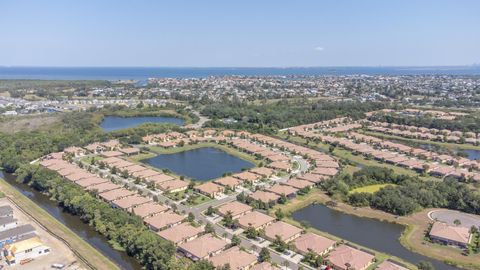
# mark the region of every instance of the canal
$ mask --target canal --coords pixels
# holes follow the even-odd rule
[[[100,125],[102,129],[106,132],[114,131],[134,127],[146,123],[166,123],[170,124],[183,125],[184,121],[182,118],[172,117],[140,116],[142,117],[128,117],[110,116],[106,116],[103,120]]]
[[[237,157],[215,147],[203,147],[196,149],[190,150],[172,154],[161,154],[149,159],[141,160],[146,164],[159,169],[167,169],[178,175],[182,175],[200,181],[206,181],[220,177],[225,173],[237,173],[242,171],[242,169],[248,169],[256,166],[253,163]]]
[[[0,171],[0,178],[5,179],[8,183],[14,187],[20,192],[45,210],[51,215],[87,242],[96,249],[98,250],[121,268],[127,270],[137,270],[142,269],[141,265],[134,258],[127,255],[126,252],[120,251],[113,249],[106,238],[97,232],[87,224],[83,223],[78,216],[75,216],[63,211],[55,202],[49,199],[49,197],[29,187],[29,186],[15,181],[15,176]]]
[[[458,268],[413,252],[401,245],[399,238],[404,230],[404,226],[369,218],[364,218],[344,213],[330,208],[321,204],[312,204],[312,205],[294,212],[292,216],[296,221],[305,221],[313,227],[351,242],[382,252],[393,255],[411,263],[416,264],[421,261],[430,261],[437,270],[460,270]]]

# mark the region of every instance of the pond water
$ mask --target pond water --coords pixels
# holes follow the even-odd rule
[[[321,204],[313,204],[309,206],[293,213],[292,217],[298,221],[305,221],[313,227],[325,232],[372,249],[399,257],[413,264],[416,264],[421,261],[430,261],[437,270],[458,270],[459,268],[454,267],[437,260],[431,259],[422,255],[412,252],[401,245],[398,239],[405,228],[401,225],[381,221],[373,219],[359,217],[352,215],[346,214]]]
[[[180,125],[184,125],[184,120],[180,118],[172,117],[159,117],[153,116],[131,117],[107,116],[103,120],[100,125],[102,129],[106,132],[129,128],[137,126],[146,123],[166,123]]]
[[[205,147],[172,154],[163,154],[141,161],[158,169],[167,169],[178,175],[182,175],[200,181],[206,181],[220,177],[225,173],[237,173],[242,171],[243,168],[248,169],[256,166],[250,162],[237,157],[219,149],[212,147]]]
[[[142,269],[141,265],[132,257],[128,256],[125,252],[113,249],[107,241],[109,240],[97,232],[87,224],[83,223],[78,216],[75,216],[63,211],[55,202],[51,200],[45,195],[31,188],[27,185],[19,183],[15,181],[15,176],[7,173],[2,173],[0,170],[0,177],[6,180],[11,185],[28,198],[45,210],[51,215],[87,242],[96,249],[98,250],[121,268],[127,270],[137,270]]]

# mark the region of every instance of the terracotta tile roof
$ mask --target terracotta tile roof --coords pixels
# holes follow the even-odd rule
[[[100,197],[109,202],[125,197],[130,196],[135,194],[135,192],[128,190],[124,188],[119,188],[121,189],[117,189],[105,192],[99,194]]]
[[[216,193],[223,192],[224,188],[224,187],[221,186],[211,182],[208,182],[197,186],[195,186],[195,189],[199,190],[200,192],[212,195],[212,196]]]
[[[106,182],[96,185],[87,187],[87,190],[95,190],[98,192],[96,193],[101,193],[113,190],[122,188],[122,186],[110,182]]]
[[[221,267],[228,264],[232,270],[240,270],[247,269],[251,265],[257,262],[257,257],[254,255],[245,251],[241,250],[236,246],[215,255],[209,259],[216,268]]]
[[[228,244],[227,242],[214,236],[210,234],[206,234],[191,241],[183,244],[179,245],[179,248],[193,255],[198,258],[205,258],[211,254],[221,250],[225,248]]]
[[[255,168],[248,170],[251,172],[259,175],[263,177],[268,177],[272,176],[275,172],[274,170],[269,168],[263,167],[257,167],[259,168]]]
[[[224,186],[235,187],[242,184],[243,183],[242,180],[229,176],[225,177],[224,177],[214,180],[213,182],[220,185]]]
[[[256,229],[260,228],[276,220],[272,217],[268,215],[261,213],[257,211],[253,211],[251,212],[246,214],[242,216],[238,219],[240,225],[244,227],[248,227],[251,226]]]
[[[303,234],[298,238],[294,240],[294,244],[297,249],[305,254],[312,251],[318,254],[323,254],[333,247],[336,242],[335,241],[319,235],[309,232],[304,234]]]
[[[293,178],[295,179],[291,179],[286,182],[285,181],[285,185],[287,185],[295,188],[300,189],[308,187],[312,187],[314,184],[314,183],[304,180],[299,179],[297,178]]]
[[[246,171],[245,172],[237,173],[239,174],[234,174],[233,177],[237,178],[244,181],[253,182],[259,180],[261,177],[259,175]]]
[[[136,207],[132,209],[132,212],[136,215],[142,218],[144,218],[153,215],[163,212],[167,211],[169,209],[165,206],[154,202],[150,202],[143,204]]]
[[[218,210],[221,215],[225,215],[230,211],[233,217],[235,217],[246,213],[252,211],[252,207],[246,204],[237,201],[234,201],[227,203],[218,207]]]
[[[143,220],[150,226],[157,230],[160,230],[165,227],[174,225],[175,224],[180,222],[185,218],[173,212],[162,212],[164,213],[159,213],[151,217],[148,217]]]
[[[394,263],[387,260],[386,260],[377,266],[376,270],[408,270],[408,268],[404,267]]]
[[[277,201],[280,197],[279,195],[272,193],[259,190],[249,195],[250,198],[260,201],[264,203],[268,203],[272,201]]]
[[[113,204],[120,208],[124,209],[128,209],[135,206],[144,204],[150,201],[150,199],[139,195],[131,195],[133,196],[129,196],[113,201]]]
[[[272,263],[266,262],[262,262],[262,263],[255,265],[250,269],[253,270],[280,270],[280,268],[271,264]]]
[[[327,259],[336,269],[346,270],[347,268],[351,268],[359,270],[364,269],[374,260],[374,256],[370,254],[348,246],[346,245],[341,245],[333,250],[329,255]],[[349,265],[349,267],[346,266]]]
[[[194,237],[204,231],[201,227],[195,227],[186,222],[176,226],[166,229],[157,233],[157,234],[163,238],[176,244],[185,241],[190,238]]]
[[[432,237],[441,238],[456,242],[457,243],[468,244],[470,239],[470,232],[469,228],[458,226],[452,226],[445,223],[439,222],[435,222],[432,227],[429,234]]]
[[[284,222],[282,221],[278,221],[269,225],[265,228],[265,232],[266,236],[270,239],[275,239],[277,235],[284,241],[287,241],[299,236],[302,231],[302,229]]]
[[[271,192],[281,196],[283,194],[287,196],[292,195],[290,194],[294,194],[299,190],[296,188],[294,188],[290,186],[278,184],[276,184],[274,185],[268,189],[266,190],[269,192]]]
[[[174,179],[174,180],[162,182],[157,184],[158,188],[162,190],[163,191],[174,191],[174,190],[187,188],[189,184],[185,181]]]
[[[91,177],[80,180],[75,183],[78,184],[78,185],[85,188],[91,186],[97,185],[103,183],[109,182],[109,180],[94,176],[95,177]]]

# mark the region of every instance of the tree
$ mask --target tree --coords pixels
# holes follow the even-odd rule
[[[233,223],[233,216],[231,211],[228,211],[225,215],[222,221],[223,221],[225,226],[229,228],[231,228]]]
[[[288,200],[285,194],[281,194],[280,199],[279,197],[278,201],[280,204],[285,204]]]
[[[193,222],[195,218],[194,214],[191,212],[188,214],[187,220],[190,222]]]
[[[420,270],[433,270],[435,269],[431,262],[425,261],[421,261],[417,264],[417,268]]]
[[[245,232],[247,237],[247,238],[252,239],[256,239],[258,236],[259,235],[256,229],[252,226],[248,226],[248,227]]]
[[[209,206],[206,211],[205,213],[207,216],[211,216],[216,212],[214,208],[211,206]]]
[[[213,233],[214,231],[213,225],[212,224],[208,222],[205,226],[205,232],[208,233]]]
[[[285,215],[281,209],[279,208],[275,211],[275,215],[277,219],[278,220],[282,220],[285,216]]]
[[[236,246],[240,245],[241,241],[241,240],[237,235],[233,235],[231,239],[231,241],[232,245]]]
[[[269,248],[263,247],[260,252],[259,254],[259,258],[260,262],[270,261],[271,257],[270,252],[268,249]]]
[[[456,219],[452,222],[457,226],[461,225],[461,221],[458,219]]]

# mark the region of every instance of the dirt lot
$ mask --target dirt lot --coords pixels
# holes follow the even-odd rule
[[[0,198],[0,205],[10,205],[14,211],[14,216],[18,221],[18,225],[31,224],[36,229],[36,233],[45,245],[51,248],[50,253],[36,258],[27,264],[23,265],[17,264],[18,265],[8,266],[3,260],[0,264],[5,266],[5,269],[22,269],[36,270],[51,269],[51,265],[54,263],[60,263],[70,266],[65,269],[86,269],[78,262],[76,257],[70,249],[60,241],[51,235],[27,216],[6,198]]]

